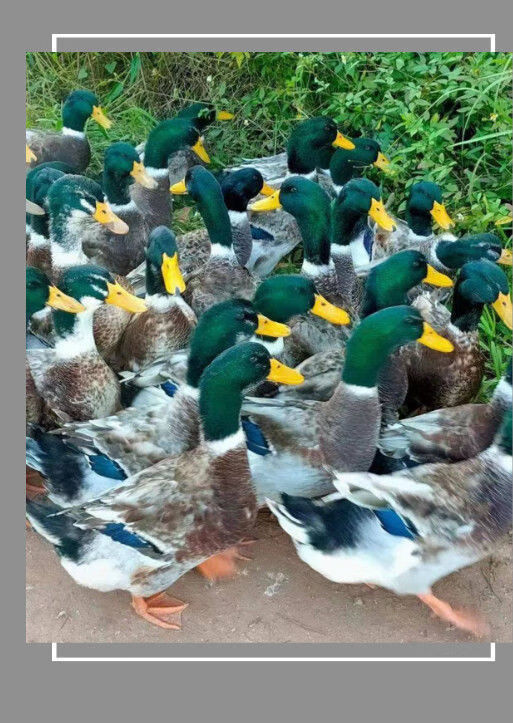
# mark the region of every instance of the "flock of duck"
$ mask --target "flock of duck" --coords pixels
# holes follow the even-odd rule
[[[511,255],[492,232],[456,238],[438,185],[424,180],[411,185],[403,221],[388,214],[378,186],[361,175],[372,165],[386,172],[389,163],[374,139],[345,137],[329,117],[298,121],[282,154],[252,161],[213,175],[202,136],[211,123],[233,117],[199,102],[157,125],[139,148],[118,141],[106,149],[101,183],[84,174],[91,159],[85,124],[90,117],[106,129],[111,125],[93,93],[77,89],[63,102],[61,133],[26,130],[27,345],[27,515],[30,526],[53,545],[65,570],[80,584],[101,591],[126,590],[136,613],[157,626],[177,630],[185,604],[164,592],[192,567],[212,579],[233,573],[262,506],[268,505],[304,562],[333,582],[379,585],[402,595],[416,595],[444,620],[479,635],[485,627],[478,613],[457,611],[430,591],[436,580],[489,554],[511,525],[511,366],[487,405],[473,403],[485,369],[477,329],[484,306],[489,304],[511,330],[512,310],[507,277],[499,264],[511,265]],[[174,196],[186,193],[204,220],[203,229],[176,236],[171,229]],[[282,258],[301,243],[304,258],[300,274],[271,274]]]

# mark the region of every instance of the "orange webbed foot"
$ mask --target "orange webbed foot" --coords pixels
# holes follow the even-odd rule
[[[137,614],[144,619],[153,624],[168,630],[181,630],[181,614],[188,604],[174,598],[163,592],[149,597],[141,597],[132,595],[132,606]]]
[[[419,594],[418,598],[427,605],[434,613],[437,616],[453,625],[459,629],[469,632],[476,637],[488,637],[490,634],[489,624],[476,613],[464,610],[456,610],[448,603],[439,599],[431,593]]]
[[[234,577],[237,572],[237,561],[240,560],[246,561],[252,559],[251,556],[243,555],[239,548],[248,545],[253,544],[255,540],[244,541],[235,546],[213,556],[197,566],[196,569],[201,575],[211,581]]]

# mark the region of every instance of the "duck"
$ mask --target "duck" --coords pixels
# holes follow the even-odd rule
[[[252,483],[245,440],[239,421],[243,392],[248,386],[269,378],[285,378],[284,370],[261,344],[246,342],[224,351],[205,370],[200,380],[199,397],[201,441],[193,450],[169,457],[125,480],[123,484],[84,504],[62,510],[49,500],[27,500],[27,517],[33,528],[53,545],[64,568],[77,583],[100,591],[123,590],[130,592],[134,611],[150,623],[168,629],[178,629],[185,604],[170,598],[163,592],[185,573],[217,554],[240,543],[251,533],[256,519],[257,503]]]
[[[187,289],[183,297],[198,317],[214,304],[235,296],[251,300],[256,290],[256,279],[238,263],[233,246],[233,238],[229,215],[223,197],[220,185],[213,175],[202,166],[193,166],[187,173],[185,180],[187,192],[196,203],[205,225],[211,244],[210,255],[206,264],[187,278]]]
[[[489,635],[487,623],[473,612],[457,610],[433,594],[432,586],[447,575],[483,559],[493,551],[498,542],[511,528],[512,411],[510,396],[499,427],[487,447],[469,459],[452,463],[442,462],[423,464],[390,474],[377,475],[363,470],[339,471],[334,482],[337,492],[317,501],[284,495],[279,503],[270,500],[268,504],[282,528],[290,536],[300,559],[328,579],[340,583],[364,583],[385,588],[399,595],[415,595],[441,619],[476,636]]]
[[[372,268],[360,293],[360,303],[355,313],[357,319],[362,319],[381,309],[409,303],[408,292],[422,281],[437,288],[445,288],[453,286],[452,280],[447,276],[437,271],[427,263],[425,256],[419,251],[411,249],[395,253],[378,265]],[[296,367],[304,377],[305,381],[295,394],[285,388],[278,391],[278,396],[290,398],[300,398],[324,401],[330,399],[338,383],[345,358],[345,343],[335,348],[318,352],[307,358]],[[393,369],[388,368],[385,373],[390,378],[393,374]]]
[[[106,201],[114,213],[126,224],[128,229],[124,235],[114,232],[106,226],[98,230],[97,234],[89,236],[82,246],[91,263],[101,266],[115,274],[125,276],[143,261],[148,237],[148,230],[142,213],[130,196],[130,187],[134,182],[144,188],[151,190],[157,188],[157,181],[149,175],[141,162],[138,154],[133,146],[124,142],[118,142],[110,145],[105,152],[102,185]]]
[[[153,394],[153,401],[125,409],[114,415],[89,422],[65,424],[56,434],[32,434],[27,443],[27,464],[46,479],[51,499],[64,507],[89,499],[95,491],[108,489],[118,482],[171,454],[178,454],[194,448],[198,443],[198,391],[202,373],[217,356],[235,344],[247,341],[259,343],[276,358],[281,356],[283,349],[282,341],[291,332],[286,323],[293,316],[317,307],[324,313],[313,283],[299,275],[273,277],[262,282],[253,301],[234,298],[216,304],[202,315],[191,337],[186,363],[176,363],[174,356],[166,356],[150,370],[145,370],[136,376],[145,380],[134,389],[144,386]],[[329,491],[329,480],[318,470],[308,471],[302,476],[286,476],[290,459],[262,459],[258,432],[250,420],[244,418],[243,422],[257,496],[261,505],[270,491],[277,475],[287,481],[289,492],[306,494],[324,484],[320,491]],[[64,458],[69,460],[67,467],[71,472],[63,478],[59,473]],[[294,377],[298,383],[303,378],[296,373]]]
[[[369,468],[375,456],[381,422],[381,407],[377,389],[379,372],[388,364],[392,354],[404,345],[414,341],[431,347],[443,354],[452,351],[452,345],[423,320],[419,311],[405,304],[379,310],[362,320],[353,330],[347,343],[345,360],[336,389],[330,399],[324,402],[309,399],[267,398],[247,397],[243,403],[243,413],[260,432],[262,448],[288,454],[304,464],[307,459],[312,467],[327,470],[331,467],[352,470]]]
[[[85,133],[85,124],[90,117],[105,130],[111,129],[112,121],[108,119],[101,107],[95,94],[87,90],[74,90],[66,98],[62,107],[62,130],[58,133],[34,129],[26,129],[26,143],[35,158],[30,158],[30,167],[49,161],[61,161],[67,163],[77,175],[84,172],[89,164],[91,155],[90,145]]]
[[[449,215],[443,202],[443,193],[441,188],[438,184],[425,180],[412,184],[406,204],[406,221],[394,218],[394,229],[383,229],[377,231],[373,251],[373,259],[378,259],[405,248],[417,248],[427,253],[426,244],[431,245],[435,239],[443,239],[447,241],[456,240],[456,236],[448,231],[455,225],[453,220]],[[443,233],[439,235],[433,232],[433,221],[442,229]]]
[[[267,196],[274,194],[274,189],[264,182],[263,178],[258,170],[249,167],[230,172],[223,172],[217,175],[221,188],[231,225],[234,251],[239,265],[249,269],[253,266],[250,260],[252,252],[254,227],[249,222],[247,210],[249,201],[260,193]],[[190,273],[206,263],[210,255],[210,240],[206,229],[199,229],[184,234],[178,237],[178,241],[185,275]],[[171,186],[170,190],[173,195],[179,195],[188,194],[185,178]]]
[[[491,305],[508,329],[512,329],[512,304],[506,275],[499,266],[487,259],[483,259],[463,264],[454,288],[451,313],[444,306],[433,301],[431,297],[422,295],[415,300],[414,304],[442,335],[446,336],[453,344],[454,352],[441,358],[431,352],[412,347],[403,349],[398,353],[396,368],[407,380],[407,393],[405,401],[407,409],[428,411],[468,403],[476,396],[480,387],[484,371],[484,356],[479,343],[478,326],[485,303]],[[386,388],[386,378],[382,383]]]
[[[210,125],[216,121],[232,121],[235,116],[233,113],[223,110],[217,111],[212,104],[201,102],[193,102],[181,109],[174,117],[173,119],[184,120],[192,124],[198,130],[202,144],[204,140],[204,132]],[[168,159],[169,179],[171,185],[177,183],[184,178],[188,169],[194,165],[198,165],[199,159],[197,154],[191,148],[184,148],[174,152]],[[139,153],[144,157],[145,146],[145,142],[136,147]],[[204,163],[208,162],[202,159]]]
[[[107,271],[95,266],[85,265],[68,269],[60,276],[59,287],[63,293],[79,302],[80,310],[77,306],[72,312],[59,309],[52,311],[55,334],[55,348],[32,349],[27,356],[26,372],[27,380],[27,421],[50,428],[71,420],[84,420],[111,414],[120,408],[120,388],[118,378],[98,354],[93,334],[93,313],[103,303],[114,304],[133,313],[145,311],[146,307],[143,301],[125,291]],[[39,414],[28,414],[29,410],[39,410]]]
[[[145,304],[148,310],[143,314],[137,314],[130,319],[115,350],[115,356],[111,364],[112,368],[117,371],[125,370],[136,371],[143,369],[158,359],[187,346],[197,322],[195,314],[182,298],[186,285],[180,270],[178,251],[175,237],[172,231],[165,226],[155,228],[150,234],[146,251],[146,287]]]
[[[37,215],[44,215],[41,203],[34,203],[35,186],[39,173],[46,169],[55,169],[64,173],[73,173],[71,166],[62,162],[54,161],[56,162],[48,162],[38,165],[33,169],[29,169],[26,174],[26,240],[28,244],[30,235],[32,231],[32,225],[33,216],[31,210]]]
[[[26,348],[28,349],[44,347],[48,345],[41,341],[31,333],[30,324],[32,318],[46,308],[57,309],[71,313],[77,313],[84,311],[85,307],[73,298],[65,294],[57,287],[52,285],[47,275],[37,267],[26,266]]]
[[[476,456],[491,445],[500,425],[503,414],[512,398],[512,366],[510,360],[505,374],[498,383],[489,402],[485,403],[472,403],[439,409],[423,414],[403,419],[383,430],[379,442],[379,450],[389,457],[419,464],[439,462],[458,462]]]
[[[173,207],[172,196],[169,191],[170,181],[168,162],[178,152],[184,150],[192,150],[197,157],[206,164],[210,164],[210,159],[201,139],[200,133],[189,119],[175,118],[162,121],[150,132],[144,148],[144,165],[149,176],[156,181],[157,185],[153,188],[145,188],[139,184],[132,185],[130,189],[130,196],[143,216],[149,231],[158,226],[170,224]]]

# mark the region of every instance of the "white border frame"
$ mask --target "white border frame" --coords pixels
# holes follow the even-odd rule
[[[394,34],[356,34],[352,33],[344,34],[284,34],[280,33],[272,34],[225,34],[221,33],[211,34],[162,34],[158,33],[138,34],[116,34],[104,33],[100,34],[78,33],[52,33],[52,51],[57,52],[57,46],[59,38],[167,38],[171,39],[184,38],[300,38],[415,38],[486,38],[490,40],[490,52],[496,52],[496,33],[472,34],[457,33],[431,34],[406,34],[402,33]]]
[[[330,657],[326,658],[318,657],[279,657],[274,658],[264,657],[255,658],[241,657],[101,657],[82,658],[78,657],[58,657],[58,643],[52,643],[52,662],[496,662],[496,643],[490,643],[490,657],[461,658],[447,657]],[[126,34],[52,33],[52,52],[57,52],[58,39],[63,38],[153,38],[254,38],[437,38],[488,38],[490,42],[490,52],[496,52],[496,33],[474,34],[358,34],[254,34],[197,34],[162,34],[158,33],[140,34]]]
[[[496,662],[496,643],[490,643],[490,657],[485,657],[361,657],[274,657],[259,657],[255,658],[245,657],[84,657],[58,657],[58,643],[52,643],[52,662],[181,662],[307,662]]]

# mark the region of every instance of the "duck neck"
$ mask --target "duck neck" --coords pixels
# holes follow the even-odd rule
[[[342,377],[344,383],[362,387],[372,388],[377,386],[379,373],[391,353],[397,346],[393,343],[385,343],[377,336],[362,332],[361,325],[355,329],[346,346],[346,357]]]
[[[61,271],[75,265],[82,265],[88,263],[88,259],[82,249],[82,242],[84,227],[88,225],[89,217],[79,211],[71,211],[70,213],[64,212],[51,217],[50,222],[50,239],[52,262],[52,268]],[[90,223],[96,223],[92,219]]]
[[[216,188],[215,191],[206,195],[198,200],[198,208],[206,227],[211,244],[211,258],[220,257],[234,258],[232,230],[228,211],[224,203],[220,189],[219,193]]]
[[[202,382],[199,405],[204,439],[208,446],[219,453],[223,453],[241,444],[243,437],[240,425],[240,415],[242,403],[242,395],[239,389],[234,389],[224,376],[213,376]]]
[[[123,206],[129,204],[131,199],[129,191],[130,183],[130,177],[126,175],[121,176],[106,168],[104,168],[103,177],[103,185],[105,196],[110,204],[116,206]]]
[[[418,236],[430,236],[432,233],[432,223],[431,214],[424,212],[418,212],[407,207],[406,216],[406,220],[411,231]]]
[[[364,318],[379,310],[393,306],[399,305],[408,304],[408,298],[407,293],[411,286],[399,283],[394,283],[398,280],[388,276],[383,268],[383,274],[377,270],[368,277],[365,289],[365,293],[360,318]],[[382,265],[386,265],[386,260]]]
[[[455,286],[453,300],[451,315],[451,323],[462,332],[472,332],[477,330],[482,313],[484,304],[470,301],[463,296],[460,290],[460,282],[458,281]]]
[[[63,360],[67,360],[79,357],[86,354],[96,353],[96,346],[93,331],[93,319],[94,309],[86,308],[86,310],[77,314],[74,314],[58,310],[52,312],[56,337],[55,350],[57,359]]]
[[[78,113],[70,104],[65,103],[62,110],[62,118],[63,126],[62,131],[65,135],[71,130],[71,135],[75,135],[78,137],[83,137],[87,120],[87,116],[82,113]]]

